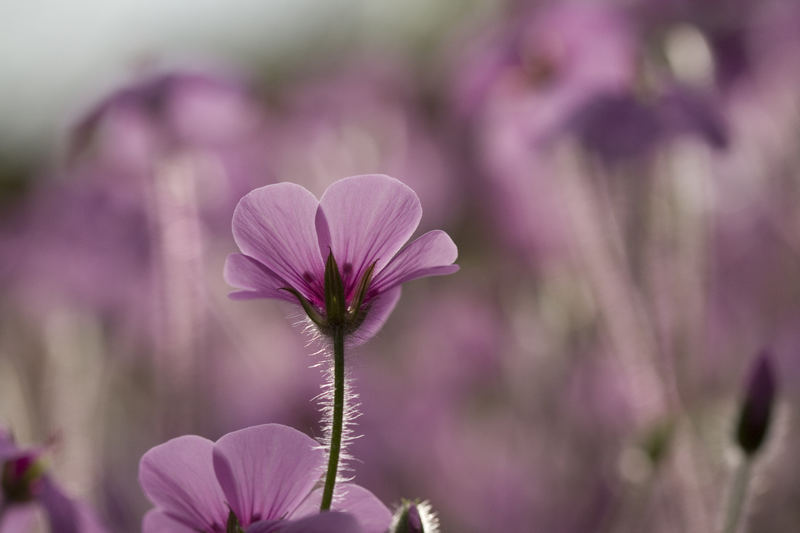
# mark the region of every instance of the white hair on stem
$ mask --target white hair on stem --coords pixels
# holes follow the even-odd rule
[[[321,368],[323,377],[320,393],[311,400],[318,403],[322,415],[323,435],[318,449],[324,450],[326,454],[330,454],[330,448],[333,418],[334,372],[332,345],[329,338],[321,334],[317,326],[303,313],[296,316],[296,321],[292,323],[301,329],[308,339],[306,345],[311,351],[311,357],[315,360],[309,367],[314,368]],[[339,462],[337,472],[336,483],[345,483],[354,480],[353,472],[349,465],[355,459],[348,451],[349,443],[361,437],[354,430],[355,422],[361,415],[360,409],[361,405],[358,394],[353,392],[350,369],[346,364],[345,368],[344,391],[344,405]],[[339,500],[345,492],[337,488],[334,492],[334,501]]]

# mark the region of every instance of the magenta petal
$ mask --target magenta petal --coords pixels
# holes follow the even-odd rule
[[[151,509],[145,516],[142,523],[142,533],[194,533],[195,530],[180,523],[169,517],[166,513],[159,509]]]
[[[332,510],[345,512],[354,516],[365,533],[383,533],[389,528],[392,517],[391,511],[370,491],[360,486],[353,484],[339,484],[337,488],[337,495],[332,506]],[[297,510],[292,517],[301,517],[318,512],[321,501],[322,489],[315,489]]]
[[[380,271],[391,259],[416,230],[422,215],[421,203],[414,191],[400,181],[385,175],[376,174],[349,177],[333,183],[325,192],[320,201],[320,210],[323,216],[317,216],[317,226],[320,239],[320,246],[324,255],[329,245],[340,267],[346,270],[348,263],[352,268],[352,274],[344,281],[350,288],[370,264],[377,261],[376,272]]]
[[[198,436],[190,435],[176,438],[153,448],[144,454],[139,464],[139,479],[141,487],[151,501],[170,515],[193,529],[206,531],[214,525],[221,527],[226,524],[228,513],[224,496],[215,475],[213,467],[213,442]]]
[[[319,479],[325,463],[325,455],[315,440],[292,428],[277,423],[251,427],[230,433],[222,437],[214,447],[214,468],[228,503],[243,525],[248,525],[254,521],[279,518],[293,511],[305,498]]]
[[[243,254],[230,254],[226,259],[224,270],[224,279],[229,285],[246,290],[233,292],[230,296],[235,299],[270,298],[280,299],[296,303],[296,298],[281,288],[286,286],[286,282],[281,279],[260,262]]]
[[[399,252],[385,268],[377,274],[372,284],[372,289],[381,292],[407,281],[427,276],[449,274],[458,270],[459,266],[451,264],[456,260],[458,254],[457,247],[448,234],[440,230],[433,230],[419,237]]]
[[[386,321],[396,305],[401,295],[401,287],[397,286],[384,292],[369,302],[370,306],[364,321],[358,329],[351,335],[347,338],[348,346],[353,347],[361,345],[376,335],[380,330]]]
[[[306,517],[299,520],[285,521],[277,523],[271,522],[258,523],[251,526],[246,529],[246,533],[365,533],[359,525],[355,518],[351,515],[337,512],[325,512]]]
[[[253,190],[241,199],[235,209],[232,224],[234,238],[242,253],[259,261],[278,277],[310,299],[316,294],[321,294],[321,282],[324,268],[317,237],[315,223],[318,200],[302,186],[290,183],[278,183]]]

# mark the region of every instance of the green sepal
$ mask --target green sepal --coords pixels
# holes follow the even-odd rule
[[[230,510],[226,526],[226,533],[244,533],[243,529],[240,525],[238,519],[232,510]]]
[[[41,458],[36,458],[31,463],[19,476],[13,476],[12,474],[14,467],[14,461],[12,460],[0,465],[0,497],[5,499],[10,502],[26,502],[31,501],[34,497],[34,488],[47,472],[47,466]]]
[[[326,318],[297,290],[291,287],[283,287],[279,290],[283,290],[288,292],[295,296],[306,313],[309,318],[320,328],[326,328],[328,324]]]
[[[352,303],[348,311],[348,322],[357,317],[360,311],[370,283],[372,279],[372,275],[376,265],[374,261],[367,269],[360,280],[353,297]]]
[[[346,317],[346,304],[344,290],[344,286],[338,266],[332,252],[329,253],[326,263],[324,278],[325,309],[328,325],[332,327],[337,327],[344,326]]]

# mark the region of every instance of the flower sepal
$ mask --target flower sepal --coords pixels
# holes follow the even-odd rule
[[[47,469],[43,460],[37,455],[29,453],[7,461],[3,464],[0,480],[1,494],[5,500],[15,502],[28,502],[35,498]]]
[[[240,525],[239,521],[234,512],[230,509],[228,519],[226,525],[226,533],[244,533],[244,531]]]

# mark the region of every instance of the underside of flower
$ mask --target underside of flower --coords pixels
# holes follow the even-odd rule
[[[319,309],[298,291],[290,286],[281,288],[292,294],[298,301],[310,319],[317,327],[322,334],[331,337],[337,329],[348,335],[354,333],[363,323],[368,313],[370,307],[367,295],[375,265],[375,261],[368,267],[353,290],[348,302],[346,289],[342,274],[332,252],[329,253],[326,263],[324,279],[324,295],[321,299],[324,303],[324,309]]]
[[[451,238],[441,230],[430,231],[408,243],[422,216],[422,206],[414,191],[398,180],[378,174],[347,177],[332,184],[319,199],[299,185],[284,182],[265,186],[250,192],[242,198],[234,212],[232,227],[234,238],[241,251],[228,257],[225,267],[226,282],[239,289],[230,295],[235,299],[272,298],[299,304],[319,333],[331,339],[337,330],[344,334],[350,347],[361,344],[376,334],[388,317],[399,299],[402,284],[418,278],[451,274],[460,268],[455,264],[457,249]]]

